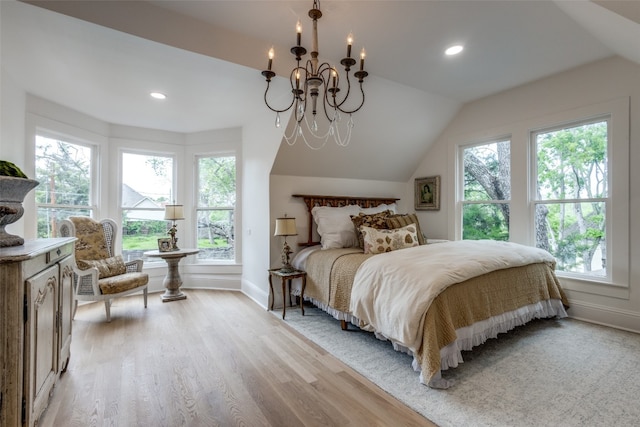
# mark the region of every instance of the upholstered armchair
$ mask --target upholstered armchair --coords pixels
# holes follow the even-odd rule
[[[147,295],[148,275],[142,272],[143,260],[124,262],[122,255],[115,255],[115,241],[117,230],[117,224],[112,219],[105,219],[98,221],[88,217],[70,217],[59,225],[59,237],[76,237],[75,248],[75,256],[76,264],[74,268],[75,278],[74,284],[75,300],[73,317],[77,308],[78,301],[104,301],[107,321],[111,321],[110,307],[112,299],[137,292],[142,291],[144,295],[144,307],[147,308]]]

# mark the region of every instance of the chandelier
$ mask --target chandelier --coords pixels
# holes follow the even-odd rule
[[[280,109],[272,107],[267,98],[272,78],[276,75],[272,70],[274,51],[273,46],[268,52],[268,68],[261,73],[266,79],[267,85],[264,96],[266,106],[276,113],[275,127],[280,127],[280,113],[293,109],[296,124],[291,134],[283,136],[289,145],[293,145],[300,137],[311,149],[321,149],[330,137],[340,146],[348,146],[354,125],[352,114],[358,111],[364,104],[365,96],[362,84],[368,74],[364,69],[365,51],[363,47],[360,56],[359,71],[353,72],[353,77],[358,80],[361,95],[359,106],[349,109],[345,103],[349,99],[352,104],[350,70],[357,62],[351,55],[353,37],[350,33],[347,39],[347,56],[339,62],[344,68],[344,83],[337,69],[326,62],[319,64],[319,54],[317,30],[318,19],[322,17],[319,0],[314,0],[312,8],[307,14],[313,20],[312,39],[312,50],[303,67],[300,62],[307,51],[301,44],[302,27],[299,20],[296,26],[296,45],[290,49],[297,63],[290,73],[291,101],[287,108]],[[322,131],[318,125],[318,111],[320,107],[329,124]],[[302,128],[303,121],[311,136],[321,141],[319,145],[310,144]],[[339,126],[343,114],[350,116],[341,134]],[[309,106],[312,116],[310,121],[306,113]],[[346,91],[340,89],[346,85]]]

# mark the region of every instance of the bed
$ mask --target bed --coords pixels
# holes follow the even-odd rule
[[[309,214],[309,237],[292,261],[295,267],[308,272],[304,298],[341,321],[344,330],[349,322],[392,342],[395,349],[413,355],[413,368],[420,372],[420,382],[434,388],[449,388],[453,383],[443,378],[441,372],[463,362],[462,352],[536,318],[566,317],[567,300],[555,274],[555,259],[546,251],[509,242],[481,241],[431,241],[425,238],[416,215],[395,213],[397,199],[302,195],[293,195],[303,199]],[[320,242],[314,241],[314,228],[319,233]],[[365,217],[364,224],[357,220]]]

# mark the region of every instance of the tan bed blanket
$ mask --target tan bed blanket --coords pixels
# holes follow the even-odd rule
[[[526,305],[549,299],[550,292],[558,300],[562,294],[554,274],[555,260],[548,252],[536,248],[507,242],[485,241],[456,241],[401,250],[379,255],[364,262],[356,273],[352,290],[350,312],[360,321],[359,326],[366,330],[373,331],[412,351],[421,363],[424,379],[428,381],[440,370],[440,349],[455,339],[455,329],[492,316],[491,311],[501,314]],[[463,309],[457,308],[443,314],[439,307],[431,307],[435,299],[451,286],[487,274],[487,280],[475,283],[478,292],[470,296],[471,287],[456,297],[466,301]],[[528,270],[523,270],[504,279],[504,287],[496,286],[496,277],[501,275],[492,272],[526,266],[532,264],[539,264],[552,275],[550,291],[546,276],[539,277]],[[456,325],[440,324],[439,317],[459,318]],[[426,323],[429,315],[433,317],[431,325]]]
[[[450,283],[434,296],[414,331],[420,344],[413,348],[360,319],[360,327],[380,333],[393,341],[411,350],[421,367],[423,379],[427,382],[441,371],[441,349],[457,340],[456,329],[536,303],[546,303],[551,299],[560,300],[568,306],[566,298],[554,273],[555,260],[545,252],[532,248],[498,242],[495,253],[490,248],[495,244],[455,242],[450,242],[397,251],[396,256],[412,259],[408,264],[431,260],[455,267],[453,272],[444,273]],[[352,314],[351,307],[353,279],[361,264],[373,256],[355,248],[320,250],[310,254],[306,264],[307,278],[305,298],[310,298],[323,306],[347,314]],[[389,309],[380,315],[388,315],[392,322],[402,325],[411,308],[397,306],[394,310]],[[384,276],[393,277],[394,271],[403,268],[401,262],[392,262],[383,269]],[[433,267],[428,267],[418,274],[427,282],[439,275]],[[477,253],[491,254],[491,268],[475,259]],[[385,294],[375,287],[365,292],[372,300]],[[401,280],[391,280],[392,294],[404,285]],[[515,319],[509,329],[524,322]],[[505,258],[504,249],[509,249],[509,259]],[[457,262],[464,263],[464,267],[455,268]],[[384,260],[383,256],[375,254],[376,260]],[[444,245],[450,244],[452,248],[446,249]],[[483,273],[487,269],[498,269]],[[451,249],[455,255],[447,253]],[[414,307],[416,301],[410,300]],[[468,344],[463,350],[470,349]]]
[[[451,286],[435,298],[426,314],[422,335],[422,345],[414,355],[421,367],[423,379],[427,384],[441,369],[441,349],[452,343],[458,338],[456,330],[493,317],[503,315],[501,329],[477,337],[470,342],[458,343],[459,350],[469,350],[501,332],[511,329],[535,318],[567,314],[550,300],[560,300],[563,306],[568,307],[568,301],[552,268],[548,264],[538,263],[523,266],[504,269],[485,274]],[[531,306],[531,311],[516,316],[515,310]],[[446,362],[445,368],[457,366],[458,359]]]
[[[305,291],[305,298],[310,298],[323,305],[348,314],[352,286],[355,273],[362,262],[374,255],[364,254],[360,248],[342,248],[338,249],[318,250],[309,255],[306,264],[307,279]]]
[[[363,262],[356,274],[352,290],[350,311],[361,321],[360,326],[364,329],[378,332],[413,351],[420,348],[422,341],[422,333],[425,315],[432,301],[449,286],[492,271],[535,263],[545,263],[555,267],[555,260],[548,252],[535,248],[514,243],[485,240],[479,241],[456,241],[416,247],[380,254]]]

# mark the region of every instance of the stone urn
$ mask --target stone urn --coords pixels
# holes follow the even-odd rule
[[[22,217],[24,210],[22,204],[26,195],[40,183],[38,181],[24,178],[5,176],[0,176],[0,247],[18,246],[24,244],[24,239],[19,236],[10,234],[5,231],[6,226],[17,221]]]

